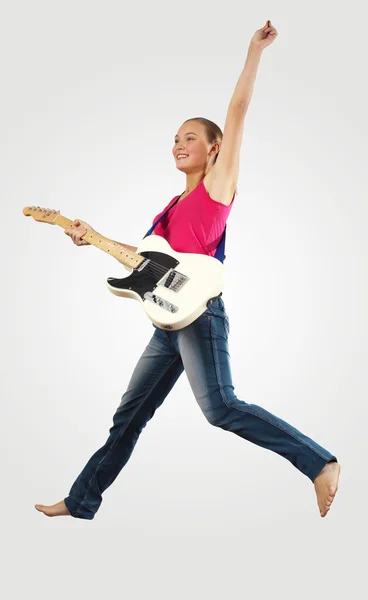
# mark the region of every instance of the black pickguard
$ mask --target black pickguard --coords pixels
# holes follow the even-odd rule
[[[147,292],[151,292],[157,287],[157,283],[171,268],[175,268],[179,263],[175,258],[162,252],[150,251],[145,251],[138,253],[142,256],[150,260],[151,261],[142,271],[134,270],[132,274],[127,277],[121,278],[108,278],[109,285],[118,289],[129,289],[136,292],[144,301],[144,294]]]

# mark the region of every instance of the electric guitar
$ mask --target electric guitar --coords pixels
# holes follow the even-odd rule
[[[136,252],[131,251],[123,245],[104,237],[95,231],[89,230],[81,237],[91,244],[118,259],[130,273],[121,278],[108,277],[106,284],[109,290],[115,295],[134,299],[140,302],[151,321],[159,328],[166,330],[178,330],[190,324],[203,313],[212,301],[222,294],[224,274],[222,263],[215,258],[205,255],[190,253],[181,253],[174,251],[166,240],[158,235],[149,235],[142,240]],[[58,211],[33,206],[23,208],[23,215],[32,216],[36,221],[57,225],[65,229],[71,226],[73,222],[63,216]]]

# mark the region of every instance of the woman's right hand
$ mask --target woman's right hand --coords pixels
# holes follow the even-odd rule
[[[70,236],[74,244],[78,246],[86,245],[90,245],[90,243],[81,238],[86,232],[88,230],[94,231],[92,227],[89,224],[78,219],[73,221],[72,225],[64,230],[64,233],[69,236]]]

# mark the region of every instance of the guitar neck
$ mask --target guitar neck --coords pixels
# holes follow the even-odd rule
[[[111,255],[128,268],[137,268],[146,258],[132,251],[131,251],[122,244],[117,243],[110,239],[103,236],[95,231],[88,230],[81,238],[85,240],[96,247]],[[53,222],[55,224],[65,229],[71,226],[73,222],[62,215],[58,215]]]

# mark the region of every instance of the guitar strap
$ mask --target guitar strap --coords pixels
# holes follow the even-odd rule
[[[225,254],[226,227],[225,224],[224,231],[216,251],[214,258],[218,259],[219,261],[223,263],[226,257]],[[176,204],[180,199],[183,194],[163,213],[163,214],[151,227],[145,235],[144,238],[150,235],[158,224]]]

